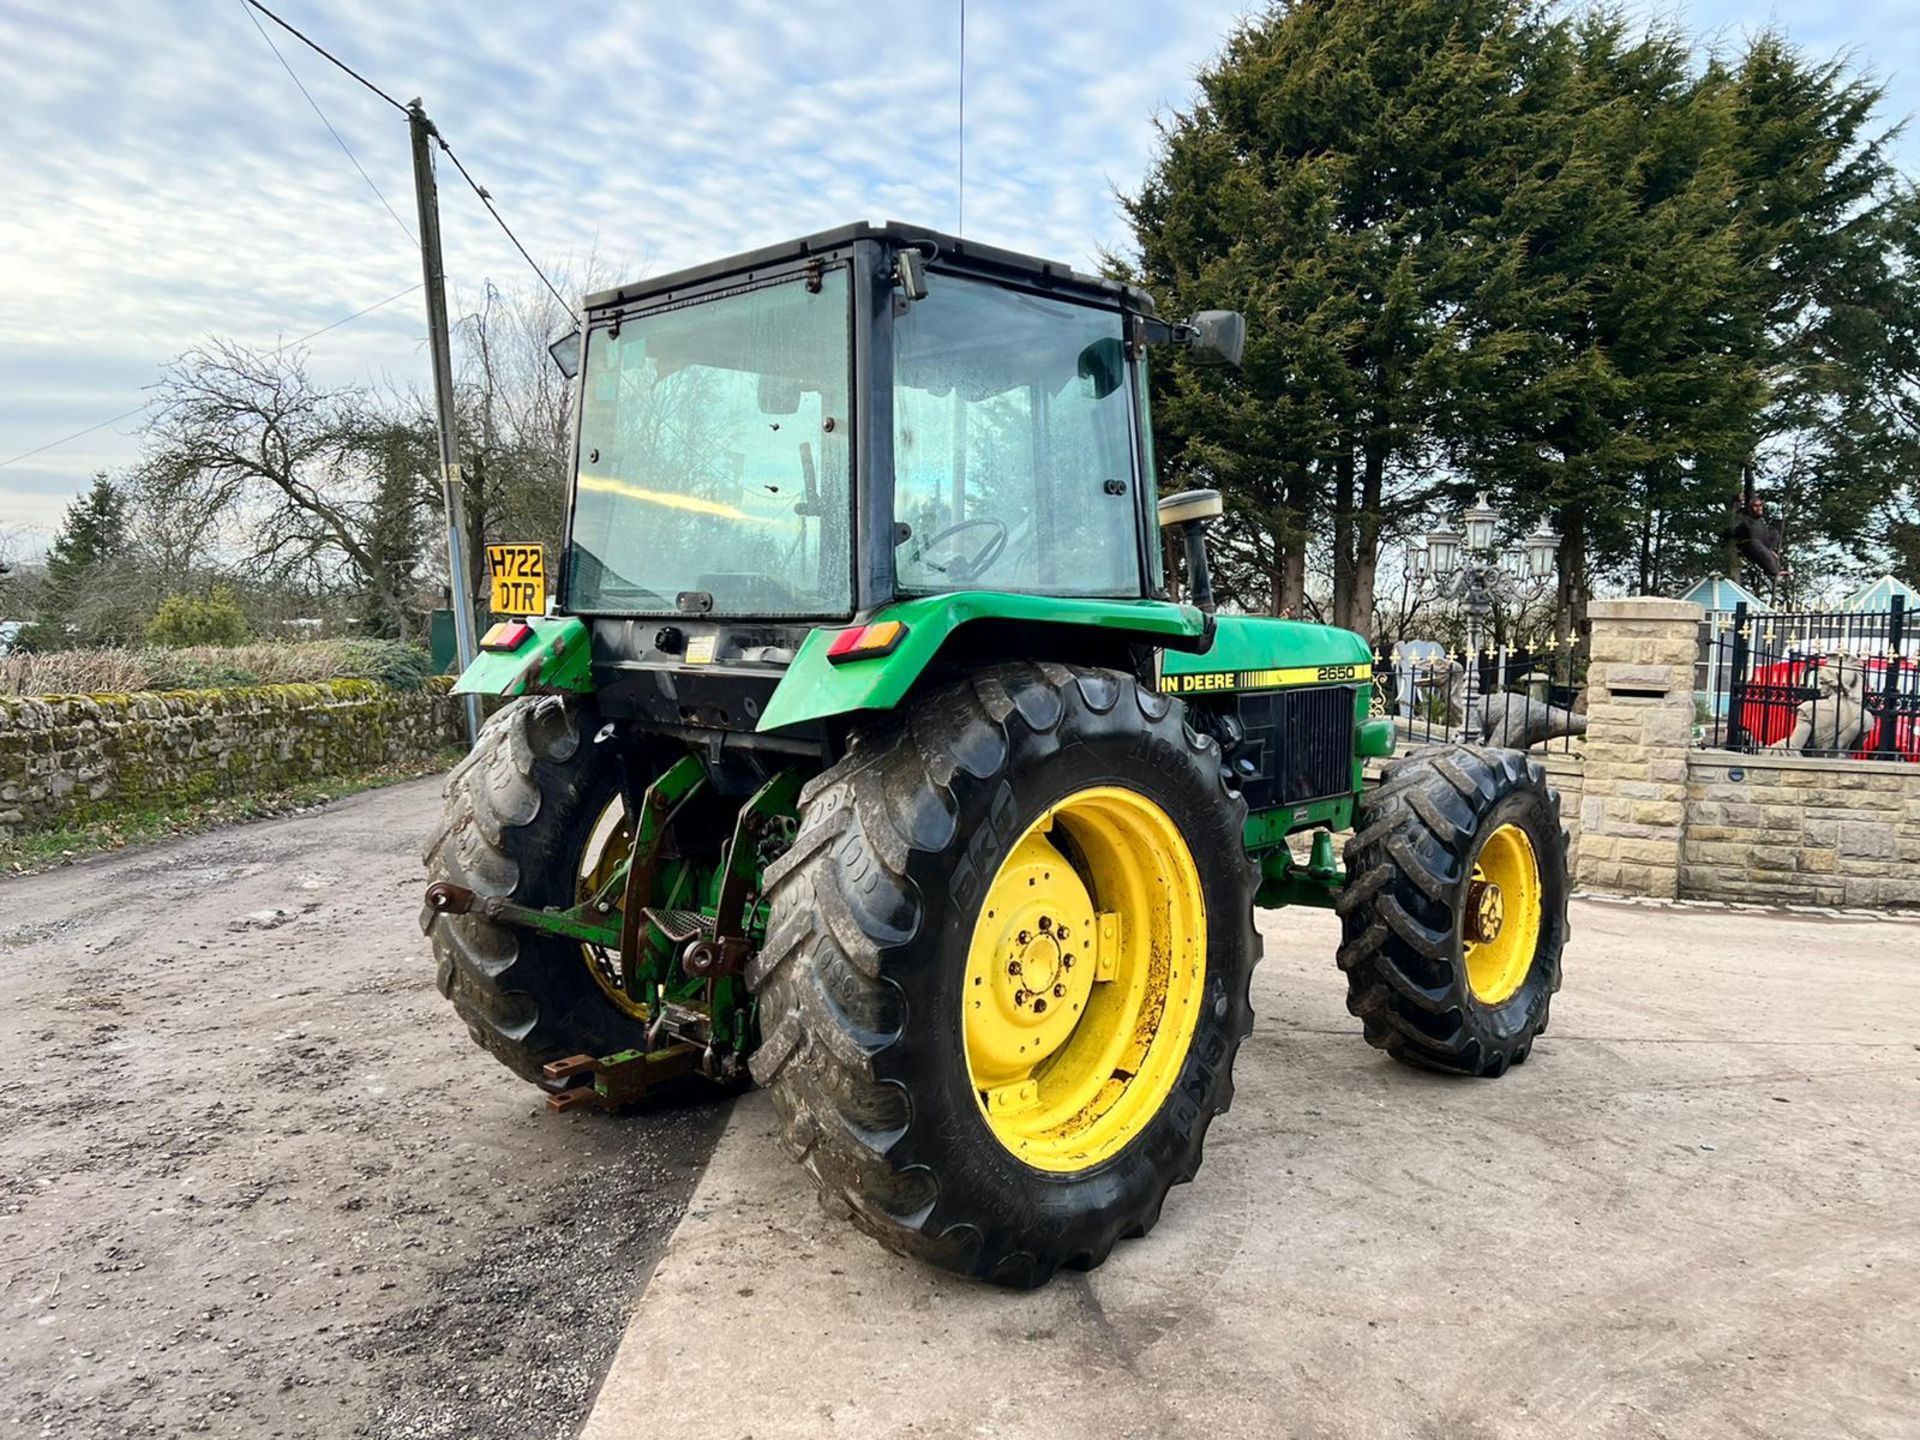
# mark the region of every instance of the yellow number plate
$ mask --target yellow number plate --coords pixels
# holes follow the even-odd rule
[[[543,547],[538,544],[496,544],[487,546],[488,563],[491,580],[491,608],[495,613],[519,616],[541,615],[546,609],[546,582]]]

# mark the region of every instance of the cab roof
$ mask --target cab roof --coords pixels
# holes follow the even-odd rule
[[[714,279],[835,251],[860,241],[872,241],[892,247],[933,244],[939,261],[959,261],[970,269],[1105,301],[1150,316],[1156,313],[1152,297],[1141,287],[1075,270],[1072,266],[1010,251],[919,226],[894,221],[878,224],[862,221],[597,292],[585,297],[584,309],[598,310],[656,298],[670,298],[674,291],[700,286]]]

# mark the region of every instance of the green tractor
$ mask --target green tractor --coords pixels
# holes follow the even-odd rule
[[[861,224],[591,296],[563,366],[577,377],[575,478],[557,605],[491,630],[459,690],[507,698],[448,782],[424,916],[443,989],[482,1046],[564,1106],[626,1103],[678,1075],[769,1087],[788,1147],[833,1206],[892,1249],[1001,1284],[1036,1286],[1062,1265],[1087,1268],[1155,1224],[1169,1188],[1196,1175],[1207,1126],[1230,1105],[1234,1056],[1251,1028],[1256,909],[1308,903],[1339,911],[1348,1002],[1368,1041],[1406,1064],[1489,1077],[1526,1058],[1559,982],[1568,883],[1557,797],[1522,753],[1465,747],[1425,748],[1367,787],[1364,762],[1393,754],[1394,722],[1370,717],[1371,647],[1352,632],[1214,611],[1202,535],[1221,503],[1209,490],[1156,498],[1146,365],[1154,346],[1184,347],[1195,361],[1238,364],[1243,323],[1226,311],[1168,324],[1140,289],[916,227]],[[1161,532],[1183,553],[1186,604],[1168,597]],[[1342,869],[1331,836],[1352,829]]]

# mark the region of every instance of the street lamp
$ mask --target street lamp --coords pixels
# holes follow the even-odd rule
[[[1458,531],[1443,528],[1431,532],[1427,538],[1423,564],[1425,573],[1440,575],[1452,573],[1459,566],[1461,535]]]
[[[1495,547],[1501,515],[1489,502],[1487,492],[1478,492],[1474,505],[1462,514],[1460,531],[1443,525],[1426,535],[1424,549],[1414,552],[1415,572],[1438,581],[1443,597],[1461,602],[1467,623],[1469,664],[1476,666],[1486,643],[1488,626],[1496,601],[1512,597],[1524,586],[1541,584],[1553,575],[1558,555],[1558,538],[1544,521],[1518,544],[1497,552]],[[1470,682],[1467,714],[1463,717],[1470,733],[1476,732],[1481,698],[1472,692],[1479,688]]]
[[[1524,539],[1522,543],[1526,564],[1526,572],[1531,579],[1544,580],[1553,576],[1556,567],[1560,540],[1543,519],[1538,527]]]
[[[1465,527],[1467,547],[1470,551],[1477,553],[1492,551],[1499,515],[1488,503],[1487,492],[1482,491],[1477,494],[1475,506],[1466,512],[1463,518]]]

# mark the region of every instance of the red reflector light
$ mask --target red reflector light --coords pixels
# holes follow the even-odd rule
[[[508,621],[495,624],[483,635],[479,649],[490,652],[514,652],[535,633],[525,622]]]
[[[896,620],[884,620],[843,630],[831,642],[827,651],[829,662],[840,663],[890,654],[897,648],[908,632],[908,626]]]

